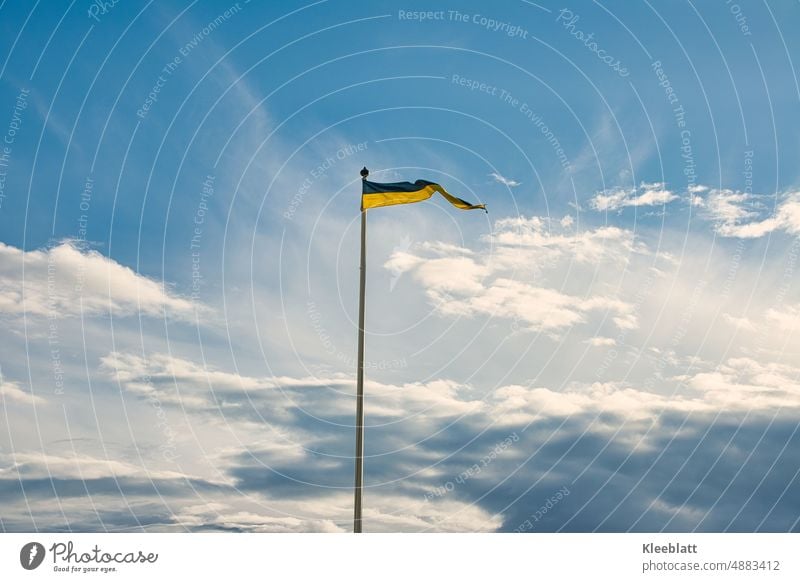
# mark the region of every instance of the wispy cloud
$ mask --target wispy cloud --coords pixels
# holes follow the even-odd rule
[[[713,413],[718,410],[774,413],[778,408],[789,411],[800,408],[800,368],[788,364],[761,362],[748,358],[731,358],[713,369],[675,377],[686,388],[680,395],[668,396],[650,391],[627,381],[576,383],[561,391],[534,385],[510,385],[499,387],[485,400],[476,399],[469,386],[445,379],[399,385],[369,382],[371,396],[367,413],[374,419],[423,417],[429,421],[443,421],[454,418],[467,419],[472,423],[498,422],[505,426],[519,426],[553,417],[610,414],[631,419],[653,419],[666,412]],[[353,383],[336,378],[284,378],[258,381],[229,372],[216,371],[211,389],[204,398],[212,400],[214,391],[221,390],[247,398],[259,387],[281,396],[280,387],[305,390],[327,386],[346,386],[349,392]],[[139,375],[149,376],[154,385],[165,384],[164,369],[177,370],[171,380],[177,384],[177,394],[192,393],[200,379],[193,373],[180,373],[177,369],[200,370],[200,365],[161,354],[147,359],[160,364],[135,368],[135,375],[130,374],[131,370],[119,371],[125,389],[137,392]],[[314,390],[315,402],[306,402],[308,411],[334,409],[345,415],[352,414],[352,401],[332,391]],[[164,402],[182,406],[184,410],[192,410],[191,402],[175,398]],[[143,360],[116,354],[115,360],[145,364]],[[72,461],[53,459],[54,466],[71,466]],[[130,467],[119,465],[120,474],[130,474]],[[598,343],[603,346],[614,345],[612,340]],[[283,444],[280,457],[287,457]]]
[[[552,417],[610,414],[633,421],[642,420],[656,421],[659,416],[669,413],[682,413],[713,414],[721,410],[731,413],[762,413],[775,414],[779,409],[792,414],[800,407],[800,385],[797,380],[800,369],[790,365],[758,362],[749,358],[731,358],[712,371],[701,372],[676,378],[691,391],[671,396],[652,392],[624,382],[597,382],[587,385],[576,385],[563,391],[557,391],[542,387],[520,386],[507,386],[494,391],[490,412],[504,424],[522,425]]]
[[[509,178],[507,178],[496,172],[493,172],[489,174],[495,181],[504,185],[510,188],[514,188],[520,186],[522,182]]]
[[[612,189],[597,193],[590,201],[591,207],[598,211],[608,211],[617,210],[627,207],[654,206],[664,205],[680,197],[666,187],[665,183],[650,183],[642,182],[638,187],[626,189],[622,188]]]
[[[57,477],[61,479],[95,479],[111,477],[145,477],[155,479],[179,479],[189,477],[181,472],[157,469],[149,469],[118,459],[101,458],[83,453],[62,454],[21,452],[2,457],[2,468],[0,472],[3,478],[14,477],[21,479],[46,479],[50,477]]]
[[[767,310],[766,317],[771,325],[775,325],[781,330],[790,332],[800,329],[800,304],[790,305],[779,308],[772,308]]]
[[[645,248],[635,243],[629,231],[612,227],[603,227],[582,232],[572,232],[569,222],[552,221],[538,217],[502,219],[495,223],[495,232],[485,240],[491,247],[474,254],[461,249],[438,248],[434,253],[420,244],[411,251],[395,252],[384,265],[393,273],[408,271],[421,284],[430,300],[442,315],[470,317],[478,314],[515,320],[524,328],[555,332],[586,321],[589,314],[608,314],[618,327],[628,329],[636,327],[636,320],[631,305],[610,292],[594,290],[587,295],[572,294],[544,285],[542,271],[575,261],[589,265],[599,262],[609,262],[618,266],[626,265],[629,255],[646,252]]]
[[[32,404],[42,404],[46,402],[45,399],[30,392],[23,390],[21,386],[17,383],[5,380],[0,375],[0,402],[7,404],[11,403]]]
[[[119,383],[124,390],[144,398],[156,397],[160,402],[198,411],[225,411],[231,418],[246,414],[248,407],[256,418],[261,413],[271,416],[283,414],[290,409],[318,410],[318,414],[340,414],[348,417],[352,412],[351,399],[342,397],[341,391],[351,392],[355,385],[351,377],[338,374],[316,377],[255,377],[221,370],[167,354],[155,353],[145,358],[134,354],[112,352],[101,359],[101,372]],[[382,418],[401,418],[413,415],[419,420],[452,417],[473,413],[481,408],[481,402],[464,397],[465,387],[446,379],[397,385],[368,381],[367,385],[373,394],[366,406],[367,414]]]
[[[707,189],[708,193],[703,197],[695,195],[693,202],[704,209],[703,216],[712,222],[717,233],[725,237],[749,239],[761,237],[771,233],[783,231],[789,234],[800,234],[800,192],[790,191],[777,196],[777,204],[775,210],[769,214],[764,201],[770,197],[727,189]]]
[[[495,230],[491,236],[484,237],[485,242],[498,246],[493,261],[512,267],[521,267],[526,263],[534,262],[540,265],[562,260],[576,261],[580,263],[592,263],[601,262],[624,263],[634,254],[644,254],[648,252],[646,246],[635,241],[631,230],[613,226],[604,226],[578,231],[572,230],[573,220],[569,215],[557,221],[544,217],[533,216],[531,217],[519,216],[495,221]]]
[[[598,347],[615,346],[617,341],[612,338],[606,337],[601,337],[593,337],[586,341],[593,347]]]
[[[28,251],[0,243],[0,314],[39,316],[54,318],[98,314],[132,315],[138,313],[148,316],[173,316],[185,319],[193,319],[196,313],[208,313],[208,308],[176,294],[163,283],[142,275],[93,250],[88,250],[68,241],[50,248]]]

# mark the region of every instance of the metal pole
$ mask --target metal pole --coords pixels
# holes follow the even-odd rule
[[[354,533],[362,533],[362,498],[363,476],[364,414],[363,402],[364,358],[365,292],[366,270],[366,210],[361,209],[361,244],[360,267],[359,312],[358,356],[357,379],[356,412],[356,443],[355,476],[354,511]],[[361,172],[362,180],[366,180],[369,171],[365,167]]]

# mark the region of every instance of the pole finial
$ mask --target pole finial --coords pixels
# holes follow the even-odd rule
[[[369,170],[365,167],[363,167],[360,172],[360,174],[362,178],[362,180],[366,180],[366,179],[369,174]]]

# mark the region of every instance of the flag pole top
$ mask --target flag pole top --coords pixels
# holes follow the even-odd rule
[[[365,167],[363,167],[360,172],[360,174],[362,178],[362,180],[366,180],[366,179],[369,174],[369,170]]]

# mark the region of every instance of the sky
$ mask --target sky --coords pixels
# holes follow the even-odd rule
[[[89,2],[0,2],[0,531],[206,531],[347,532],[352,526],[361,167],[377,182],[428,180],[489,211],[459,211],[441,199],[368,211],[367,240],[364,532],[783,532],[800,530],[800,289],[797,273],[800,244],[800,85],[798,81],[800,5],[786,2],[476,2]]]

